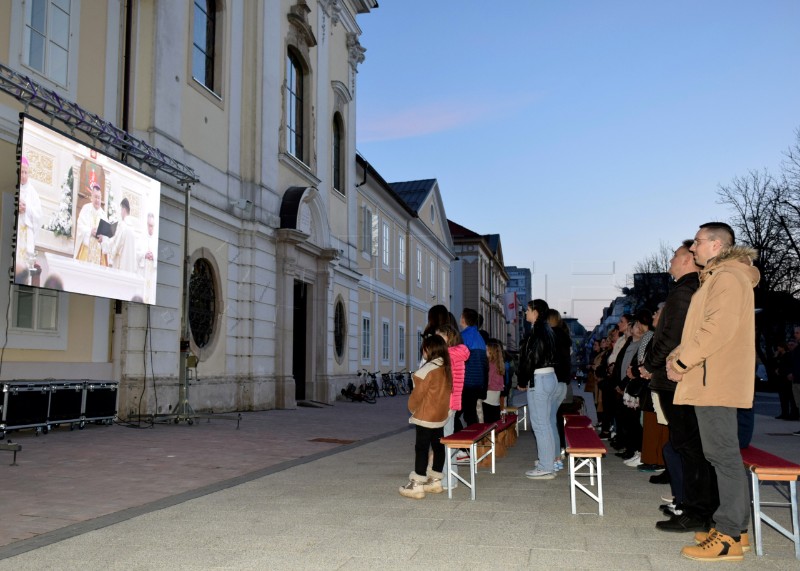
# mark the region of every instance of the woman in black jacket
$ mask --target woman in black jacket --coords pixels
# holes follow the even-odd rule
[[[556,362],[555,337],[546,319],[549,306],[544,300],[536,299],[528,303],[526,318],[532,325],[530,334],[523,340],[520,352],[520,365],[518,373],[518,390],[527,391],[527,399],[533,432],[536,438],[538,450],[538,464],[524,475],[531,479],[551,479],[555,477],[556,448],[559,444],[556,426],[556,415],[560,390],[554,367]]]

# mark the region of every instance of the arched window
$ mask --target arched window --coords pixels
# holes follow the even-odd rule
[[[334,118],[333,122],[332,143],[332,165],[333,169],[332,176],[332,184],[333,188],[343,194],[345,194],[342,177],[342,159],[344,154],[342,146],[343,144],[343,136],[340,116],[337,114]]]
[[[297,56],[290,51],[287,56],[286,65],[286,119],[287,151],[301,161],[304,161],[303,142],[304,118],[304,83],[303,68]]]
[[[217,83],[216,63],[217,51],[217,4],[215,0],[194,0],[193,29],[192,64],[192,74],[193,78],[215,93],[220,92]]]

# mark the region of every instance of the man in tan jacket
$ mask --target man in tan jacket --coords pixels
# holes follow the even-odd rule
[[[736,408],[752,408],[754,392],[755,338],[754,288],[760,277],[758,270],[751,264],[757,253],[753,249],[734,246],[734,232],[727,224],[714,222],[701,225],[690,249],[697,265],[703,268],[700,273],[700,287],[692,298],[685,321],[680,344],[667,359],[667,377],[678,383],[675,393],[674,403],[694,405],[704,454],[715,469],[718,483],[720,506],[713,515],[714,527],[700,538],[700,544],[683,548],[682,555],[695,560],[742,560],[741,532],[747,528],[749,517],[749,494],[739,446]]]

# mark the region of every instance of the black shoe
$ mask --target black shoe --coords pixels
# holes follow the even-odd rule
[[[670,483],[669,473],[665,469],[665,471],[659,474],[651,476],[649,479],[649,482],[655,484],[666,484]]]
[[[796,413],[790,413],[786,418],[786,420],[793,421],[795,421],[800,420],[800,414]]]
[[[660,521],[656,523],[656,528],[662,531],[675,532],[706,531],[708,528],[708,523],[706,519],[694,517],[686,514],[671,517],[669,520]]]
[[[651,464],[643,464],[639,466],[638,465],[637,470],[641,472],[659,472],[665,470],[665,468],[663,465]]]
[[[602,440],[606,440],[610,438],[610,432],[606,431],[601,431],[599,434],[599,438]]]

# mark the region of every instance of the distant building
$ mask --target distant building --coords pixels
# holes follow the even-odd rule
[[[506,292],[511,293],[516,293],[517,299],[517,316],[515,327],[510,328],[511,337],[509,341],[509,349],[516,349],[524,335],[529,329],[529,325],[525,318],[525,314],[527,303],[532,300],[532,276],[530,268],[519,268],[515,266],[506,266],[505,269],[509,277],[508,283],[506,287]]]
[[[451,310],[457,318],[465,307],[475,309],[484,319],[483,327],[493,337],[502,341],[507,345],[509,341],[509,329],[504,310],[504,296],[509,278],[504,266],[499,234],[481,235],[448,219],[448,224],[453,241],[457,258],[453,263],[453,298]]]

